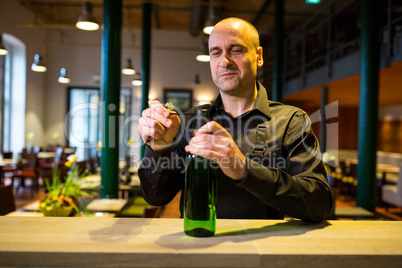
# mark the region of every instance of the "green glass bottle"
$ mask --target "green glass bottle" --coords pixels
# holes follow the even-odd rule
[[[186,159],[186,167],[184,193],[184,205],[183,209],[184,219],[184,230],[187,235],[197,237],[205,237],[214,235],[216,226],[216,191],[217,185],[216,174],[217,164],[207,159],[191,154],[189,154]],[[204,124],[205,124],[208,117],[208,110],[204,109],[197,110],[196,127],[198,129]]]

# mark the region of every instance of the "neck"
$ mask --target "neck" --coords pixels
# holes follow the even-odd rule
[[[257,96],[257,88],[255,85],[253,90],[243,90],[244,94],[240,96],[235,96],[226,94],[221,92],[221,97],[224,110],[234,118],[235,118],[243,114],[252,109],[254,103]]]

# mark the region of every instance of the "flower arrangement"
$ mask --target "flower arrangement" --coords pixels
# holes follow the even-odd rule
[[[79,206],[87,215],[91,213],[82,202],[81,198],[90,197],[95,191],[95,189],[86,187],[83,190],[82,178],[86,176],[87,170],[82,174],[80,176],[78,167],[76,163],[77,157],[76,155],[70,155],[64,165],[68,168],[67,178],[63,184],[61,181],[60,171],[57,164],[53,166],[53,178],[51,184],[48,178],[44,179],[46,185],[47,193],[46,197],[40,201],[39,207],[45,216],[69,216],[75,212],[79,213]]]

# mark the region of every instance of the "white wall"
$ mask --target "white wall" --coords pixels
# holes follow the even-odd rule
[[[23,6],[19,4],[17,0],[0,0],[0,33],[6,33],[12,35],[22,41],[26,46],[26,54],[27,58],[26,65],[26,70],[21,70],[21,74],[26,73],[26,117],[24,138],[26,143],[26,134],[30,132],[34,132],[33,145],[42,145],[44,137],[44,94],[46,73],[35,73],[30,70],[33,60],[35,54],[38,53],[42,55],[46,62],[46,30],[38,28],[25,28],[16,26],[16,23],[27,22],[33,22],[35,19],[33,14]],[[36,21],[41,22],[37,17]],[[22,122],[14,122],[18,124]]]
[[[16,0],[8,1],[0,0],[0,32],[4,32],[14,35],[27,45],[27,80],[26,133],[34,131],[33,145],[39,145],[44,146],[49,143],[56,143],[65,144],[64,123],[66,108],[67,86],[73,86],[92,87],[101,85],[94,83],[93,77],[100,74],[101,45],[102,31],[88,32],[77,29],[51,29],[15,27],[15,22],[35,22],[34,15]],[[217,89],[212,81],[208,63],[197,62],[195,58],[201,46],[201,36],[193,37],[187,32],[153,30],[152,35],[150,96],[163,102],[163,88],[193,88],[194,105],[198,104],[197,100],[201,98],[213,100],[217,94]],[[121,62],[123,67],[127,58],[131,58],[135,69],[141,71],[141,29],[135,30],[122,30],[122,53]],[[132,77],[122,75],[121,87],[130,87],[133,91],[133,115],[141,115],[141,88],[131,86]],[[46,73],[34,73],[30,69],[35,52],[41,54],[48,69]],[[61,66],[67,68],[71,83],[68,85],[57,83]],[[194,86],[193,81],[196,73],[200,76],[201,84]],[[54,132],[59,132],[60,136],[55,140],[50,139]],[[138,137],[137,129],[133,127],[132,132],[132,137]]]
[[[101,70],[101,43],[102,35],[101,31],[93,32],[86,32],[76,29],[66,30],[49,30],[47,84],[45,98],[46,102],[45,123],[45,140],[49,141],[53,132],[64,133],[64,119],[66,112],[66,96],[67,86],[57,82],[61,66],[67,68],[71,81],[70,86],[81,86],[85,87],[98,86],[93,79],[94,75],[99,75]],[[150,97],[163,101],[163,88],[194,88],[193,96],[195,106],[199,97],[214,99],[218,93],[212,81],[208,63],[200,63],[195,60],[202,39],[191,37],[189,33],[185,32],[154,30],[152,34]],[[122,52],[121,61],[122,67],[125,65],[127,58],[131,58],[135,69],[141,72],[141,30],[132,31],[124,30],[122,34]],[[132,88],[133,104],[132,115],[140,116],[142,92],[141,87],[135,87],[130,84],[134,77],[122,75],[121,86]],[[131,139],[139,140],[139,135],[136,127],[133,123]],[[193,82],[196,73],[200,75],[201,84],[194,86]],[[56,142],[63,144],[65,136],[61,134]]]

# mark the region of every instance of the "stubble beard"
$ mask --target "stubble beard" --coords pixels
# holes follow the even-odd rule
[[[241,88],[241,82],[239,78],[237,76],[236,78],[230,79],[226,79],[218,78],[216,82],[215,83],[219,90],[219,91],[230,95],[235,92]]]

